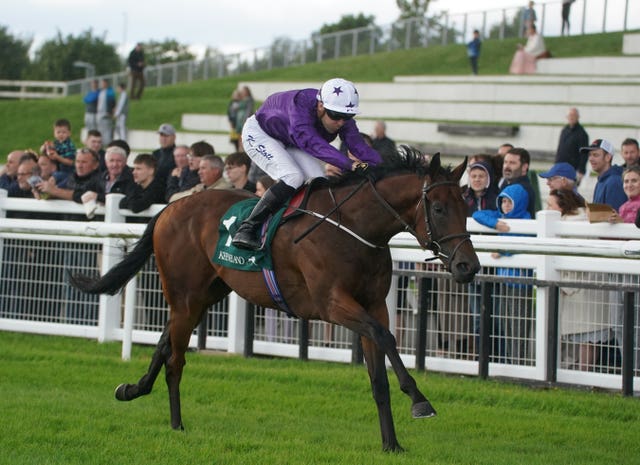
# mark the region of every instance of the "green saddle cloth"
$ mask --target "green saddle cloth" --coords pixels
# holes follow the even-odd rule
[[[220,220],[219,231],[219,238],[212,262],[231,268],[244,271],[260,271],[264,269],[273,270],[270,248],[271,241],[279,224],[285,209],[281,209],[268,220],[265,244],[262,250],[256,251],[247,250],[235,247],[231,243],[233,236],[244,219],[249,216],[259,199],[253,198],[233,204]],[[260,232],[264,231],[263,225]]]

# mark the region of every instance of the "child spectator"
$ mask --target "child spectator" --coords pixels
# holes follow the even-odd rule
[[[472,71],[474,75],[478,75],[478,60],[480,55],[481,45],[480,34],[478,30],[473,30],[473,39],[467,43],[467,54],[469,58]]]
[[[225,175],[228,181],[237,189],[243,189],[255,193],[256,189],[256,184],[249,180],[248,175],[251,165],[251,160],[245,152],[236,152],[227,156],[225,160]]]
[[[258,197],[262,197],[265,191],[269,189],[276,182],[270,176],[266,175],[259,177],[256,183],[256,190],[255,192]]]
[[[499,286],[496,294],[496,307],[494,313],[494,355],[498,355],[503,363],[505,355],[507,363],[526,364],[532,364],[532,346],[530,338],[531,327],[533,319],[532,290],[531,285],[507,282]],[[498,210],[482,210],[474,212],[472,217],[481,224],[495,229],[504,234],[509,233],[510,229],[507,223],[502,219],[531,219],[531,214],[527,211],[528,197],[527,190],[520,184],[515,183],[507,186],[499,194],[496,203]],[[528,272],[514,268],[499,267],[495,270],[497,275],[507,278],[530,276]],[[491,256],[496,259],[510,254],[494,252]]]
[[[53,133],[54,137],[54,141],[45,141],[41,148],[41,152],[45,154],[52,160],[59,164],[59,170],[68,174],[74,172],[74,164],[76,152],[76,148],[70,137],[71,135],[71,123],[66,119],[59,119],[54,124],[54,128]]]

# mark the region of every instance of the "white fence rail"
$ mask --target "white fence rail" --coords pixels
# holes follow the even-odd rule
[[[62,97],[67,95],[68,83],[59,81],[32,81],[10,80],[0,80],[0,98],[23,99],[48,99]]]
[[[408,366],[449,372],[577,384],[634,392],[640,391],[640,363],[638,355],[638,290],[640,286],[640,232],[634,225],[561,222],[556,212],[539,212],[537,220],[510,220],[513,233],[533,236],[496,236],[470,219],[468,225],[483,268],[474,283],[462,285],[451,282],[440,264],[424,264],[430,253],[419,250],[414,239],[405,233],[397,235],[390,244],[394,263],[394,280],[387,299],[391,330],[396,336],[401,355]],[[128,359],[132,343],[155,344],[168,316],[153,260],[130,282],[121,296],[83,296],[65,283],[65,271],[102,274],[120,260],[126,248],[140,235],[145,225],[124,222],[132,217],[156,214],[163,206],[153,206],[152,211],[137,215],[117,208],[120,195],[107,195],[107,205],[98,212],[105,221],[81,221],[82,206],[71,202],[6,198],[6,191],[0,191],[0,330],[17,331],[123,341],[123,359]],[[251,352],[297,358],[303,345],[298,336],[305,323],[262,308],[253,309],[233,292],[226,300],[211,308],[201,329],[192,336],[191,345],[236,353]],[[345,362],[351,361],[356,346],[349,331],[321,322],[309,323],[308,358]],[[79,221],[34,218],[51,215],[78,215]],[[517,252],[513,255],[492,258],[490,251]],[[252,340],[245,340],[245,329],[249,323],[254,329]],[[589,342],[588,335],[598,333],[600,339]],[[588,359],[579,358],[586,345]]]

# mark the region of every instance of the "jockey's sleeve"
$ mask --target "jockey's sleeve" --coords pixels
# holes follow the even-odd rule
[[[357,127],[355,121],[349,119],[344,125],[340,131],[340,136],[344,141],[348,149],[358,160],[369,163],[371,165],[376,165],[382,162],[382,159],[378,152],[366,144]]]

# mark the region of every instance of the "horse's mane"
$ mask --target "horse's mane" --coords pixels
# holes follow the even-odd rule
[[[428,159],[417,149],[413,147],[402,145],[392,154],[385,156],[383,163],[378,165],[369,167],[366,175],[376,181],[388,176],[405,173],[414,173],[421,177],[425,176],[429,171],[430,165]],[[348,185],[362,180],[363,176],[360,172],[348,171],[340,175],[329,177],[329,186],[335,186]],[[450,172],[450,168],[443,169],[447,176]]]

